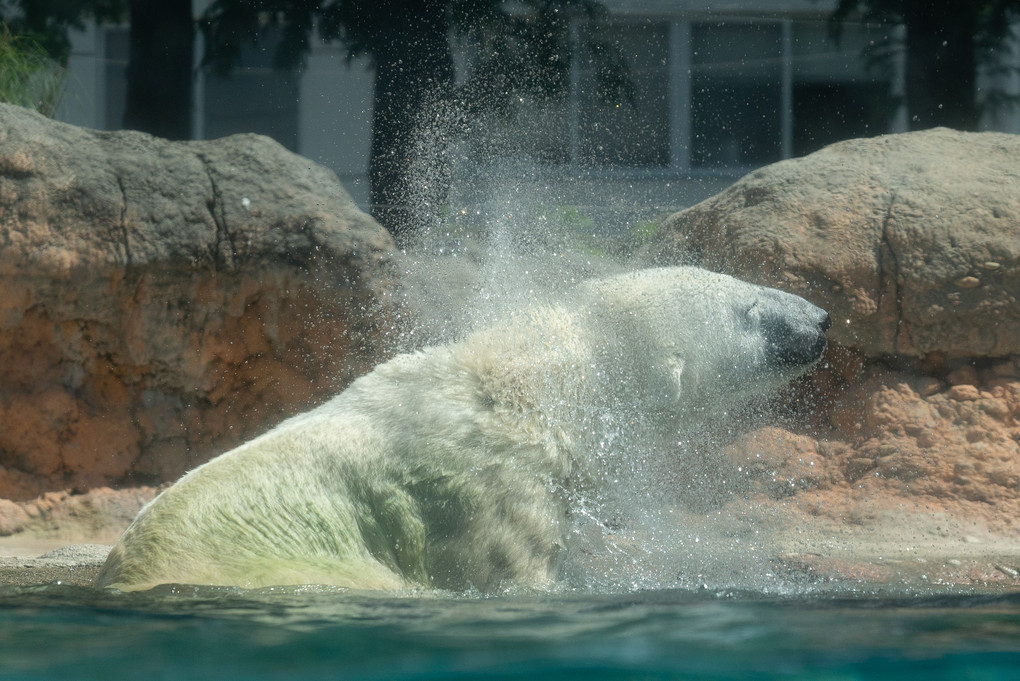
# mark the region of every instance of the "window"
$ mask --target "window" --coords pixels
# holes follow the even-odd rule
[[[124,27],[108,28],[104,34],[103,46],[105,78],[105,110],[103,114],[104,128],[112,130],[118,129],[123,125],[126,106],[127,78],[126,68],[129,56],[129,31]]]
[[[734,167],[762,165],[782,159],[783,137],[783,43],[781,26],[777,23],[713,23],[692,25],[691,34],[691,119],[690,162],[693,167],[704,168]]]
[[[792,107],[793,127],[792,152],[794,156],[805,155],[835,141],[887,132],[894,112],[894,101],[890,94],[891,73],[880,79],[868,71],[864,55],[869,45],[882,44],[888,41],[888,28],[861,25],[845,26],[838,50],[828,34],[827,27],[817,22],[794,23],[792,31]]]
[[[240,65],[226,78],[207,73],[203,80],[203,102],[204,108],[202,137],[212,139],[240,132],[252,132],[270,136],[293,152],[298,150],[298,114],[300,74],[283,72],[273,67],[275,43],[267,37],[256,47],[243,46]]]
[[[581,23],[575,33],[574,62],[569,95],[542,101],[521,97],[508,116],[483,124],[481,156],[523,159],[544,164],[574,164],[588,167],[674,171],[739,172],[811,151],[838,139],[888,131],[890,83],[865,72],[859,49],[870,39],[866,29],[847,28],[841,47],[831,42],[821,21],[798,23],[788,20],[740,20],[727,18],[719,21],[618,20],[595,27]],[[627,98],[607,90],[600,81],[606,79],[593,48],[623,57],[632,87]]]
[[[586,165],[637,167],[668,167],[670,160],[669,138],[670,128],[668,104],[669,60],[669,25],[663,21],[628,24],[616,24],[605,37],[593,35],[590,29],[582,33],[577,81],[573,85],[577,93],[579,150],[577,160]],[[611,51],[623,57],[630,80],[629,97],[610,91],[600,82],[614,75],[599,73],[597,60],[590,53],[593,49]]]
[[[669,61],[669,23],[661,22],[618,22],[598,27],[597,32],[587,25],[579,25],[574,35],[570,88],[562,97],[518,96],[509,111],[490,116],[477,124],[472,140],[477,156],[530,161],[545,164],[576,164],[599,167],[666,167],[670,164]],[[605,66],[617,56],[624,58],[628,87],[616,88],[608,81],[619,81],[620,71]]]

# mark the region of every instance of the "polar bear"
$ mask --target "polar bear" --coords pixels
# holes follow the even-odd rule
[[[369,589],[433,588],[492,591],[511,585],[538,587],[554,582],[569,524],[570,498],[579,486],[615,479],[596,468],[613,465],[613,456],[592,456],[610,437],[638,438],[667,457],[678,433],[708,413],[727,409],[790,380],[818,360],[825,348],[828,314],[799,297],[696,268],[678,267],[643,270],[582,283],[560,303],[535,305],[455,343],[395,357],[357,380],[334,399],[191,471],[142,510],[114,548],[96,580],[97,585],[135,591],[163,583],[259,586],[315,583]]]

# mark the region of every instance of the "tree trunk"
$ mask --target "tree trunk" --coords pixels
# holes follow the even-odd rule
[[[454,65],[445,18],[442,12],[431,11],[422,16],[403,19],[404,25],[390,27],[386,40],[373,53],[375,69],[371,149],[369,169],[372,215],[393,234],[402,247],[434,225],[448,199],[451,171],[447,153],[451,134],[450,101],[454,80]]]
[[[192,69],[194,34],[191,0],[130,0],[130,41],[125,114],[123,124],[125,128],[139,130],[172,140],[190,139],[191,133]]]
[[[905,17],[906,27],[906,97],[911,130],[942,126],[963,130],[976,130],[979,118],[976,96],[976,71],[977,57],[975,49],[976,11],[965,3],[943,2],[919,3],[924,7]]]

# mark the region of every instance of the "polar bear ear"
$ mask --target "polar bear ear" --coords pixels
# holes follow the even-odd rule
[[[671,384],[672,392],[671,399],[678,401],[683,394],[685,361],[681,356],[673,355],[667,359],[666,363]]]

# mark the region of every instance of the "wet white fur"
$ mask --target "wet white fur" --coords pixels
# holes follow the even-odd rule
[[[708,408],[722,408],[783,383],[802,368],[776,370],[763,366],[764,340],[747,311],[765,299],[783,315],[807,319],[815,308],[798,298],[690,267],[640,271],[584,284],[558,304],[533,307],[457,343],[395,357],[358,380],[336,398],[195,469],[146,507],[119,540],[96,584],[135,590],[169,582],[244,586],[309,583],[385,589],[415,586],[491,590],[510,584],[541,585],[554,580],[568,524],[568,497],[578,481],[604,479],[590,467],[604,464],[590,454],[608,427],[626,432],[625,414],[642,413],[640,436],[667,457],[676,432]]]

